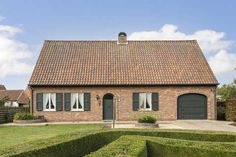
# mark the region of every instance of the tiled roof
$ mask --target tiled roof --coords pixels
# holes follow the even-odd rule
[[[218,83],[203,54],[196,40],[172,41],[128,41],[128,44],[117,44],[117,41],[110,41],[45,41],[36,65],[29,83],[29,85],[159,85],[214,84],[218,84]]]
[[[23,90],[0,90],[0,98],[8,97],[10,101],[17,101],[21,94],[22,94]]]
[[[6,90],[5,86],[0,84],[0,90]]]

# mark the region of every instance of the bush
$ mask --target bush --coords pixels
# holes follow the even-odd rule
[[[225,114],[227,122],[228,121],[236,121],[236,100],[230,100],[228,101],[227,101],[226,105],[226,109]]]
[[[139,123],[156,123],[156,118],[155,118],[151,116],[142,116],[144,117],[140,117],[138,120]]]
[[[133,136],[127,135],[129,136],[122,136],[117,140],[102,148],[95,152],[91,153],[88,157],[108,157],[112,156],[119,157],[123,156],[124,157],[148,157],[146,156],[154,157],[158,156],[159,157],[187,157],[189,156],[194,157],[207,156],[212,157],[221,156],[230,157],[236,155],[236,151],[234,143],[217,143],[211,142],[191,141],[171,139],[165,138],[145,136],[137,136],[131,135]]]
[[[0,156],[7,157],[26,157],[24,156],[33,157],[42,157],[40,156],[49,157],[53,156],[62,157],[81,157],[86,155],[97,150],[99,151],[104,149],[98,149],[118,139],[123,135],[140,135],[132,139],[134,145],[130,144],[127,145],[132,146],[128,148],[128,146],[124,144],[124,147],[120,146],[117,150],[113,149],[109,149],[108,156],[114,156],[118,153],[120,156],[124,156],[128,157],[127,152],[132,156],[140,156],[144,157],[146,150],[146,145],[143,145],[143,142],[138,140],[142,136],[146,136],[145,141],[150,138],[155,138],[160,137],[162,138],[158,138],[158,141],[162,139],[162,142],[169,139],[175,140],[175,143],[179,143],[179,141],[187,140],[189,141],[194,140],[191,142],[205,143],[204,141],[211,141],[215,144],[213,148],[221,144],[224,149],[228,143],[227,148],[235,150],[235,142],[233,148],[231,147],[232,143],[236,141],[236,134],[218,133],[183,131],[154,130],[150,129],[149,130],[123,129],[121,130],[117,129],[113,131],[107,131],[88,133],[81,135],[81,133],[79,132],[71,134],[57,136],[46,140],[44,139],[33,142],[22,144],[24,145],[18,145],[16,148],[7,150],[2,155],[0,151]],[[171,141],[165,145],[171,145],[172,141]],[[201,146],[201,148],[205,148],[206,144]],[[122,144],[127,142],[121,142]],[[139,143],[135,144],[135,141]],[[136,144],[137,148],[134,148]],[[94,155],[93,153],[90,155]],[[226,144],[223,143],[226,142]]]
[[[17,113],[14,115],[14,120],[31,120],[38,119],[38,117],[36,116],[34,116],[28,113],[19,113],[21,112]]]

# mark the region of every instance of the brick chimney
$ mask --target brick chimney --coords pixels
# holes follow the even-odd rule
[[[118,35],[118,44],[128,44],[127,38],[127,34],[124,32],[120,32]]]

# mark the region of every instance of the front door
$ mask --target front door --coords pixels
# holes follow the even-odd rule
[[[103,120],[112,120],[113,118],[113,95],[111,94],[106,94],[103,99]]]

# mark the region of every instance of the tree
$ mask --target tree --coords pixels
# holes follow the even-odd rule
[[[223,86],[217,88],[217,95],[220,95],[222,99],[223,100],[228,101],[228,100],[236,98],[236,78],[232,83],[228,84],[224,84]]]
[[[5,96],[6,97],[0,98],[0,107],[3,106],[4,106],[5,102],[9,101],[9,97]]]

